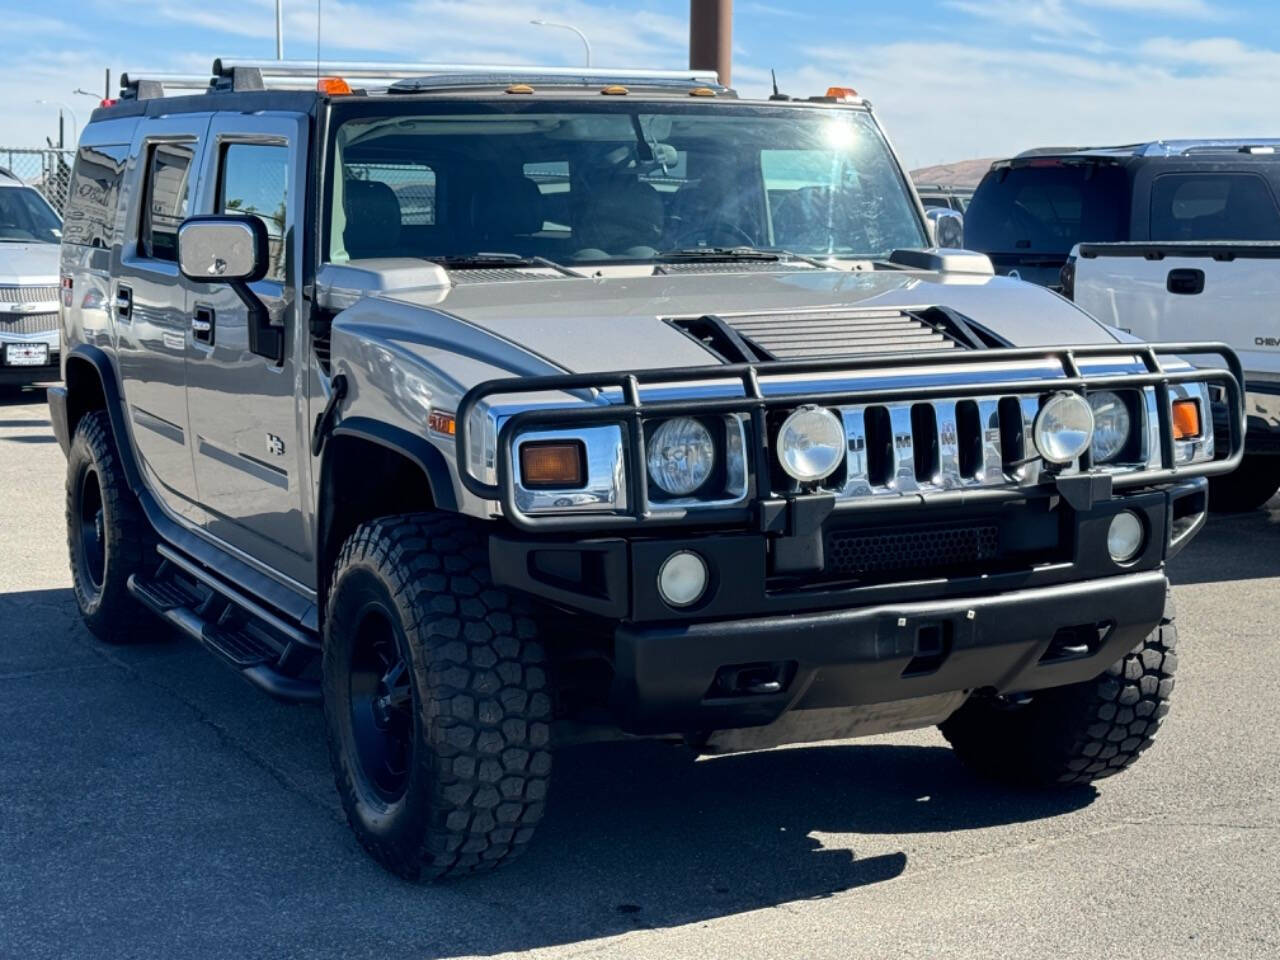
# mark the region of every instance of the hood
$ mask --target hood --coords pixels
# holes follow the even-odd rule
[[[58,285],[60,248],[56,243],[22,243],[0,242],[0,285]]]
[[[406,291],[383,295],[389,299],[441,313],[510,343],[553,367],[573,373],[699,365],[716,362],[706,347],[665,321],[672,317],[723,316],[732,327],[734,314],[750,314],[754,333],[766,332],[774,339],[785,336],[790,314],[803,311],[952,309],[1016,347],[1115,342],[1110,331],[1067,300],[1041,288],[1004,277],[889,271],[794,270],[774,273],[765,272],[543,280],[524,282],[465,283],[445,290]],[[901,351],[914,350],[911,339],[903,336]],[[840,356],[840,349],[810,355]]]

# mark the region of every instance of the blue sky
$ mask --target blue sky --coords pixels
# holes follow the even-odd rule
[[[734,82],[746,95],[764,94],[771,66],[786,93],[814,94],[833,84],[852,85],[870,98],[910,167],[1009,153],[1034,145],[1139,140],[1163,136],[1280,135],[1280,6],[1272,0],[866,0],[736,0]],[[274,56],[274,0],[45,0],[0,0],[9,59],[0,75],[0,145],[35,145],[56,130],[56,107],[35,104],[39,97],[66,102],[84,122],[93,100],[71,93],[76,88],[101,90],[104,68],[205,72],[215,55]],[[568,64],[581,62],[582,45],[571,33],[529,25],[535,17],[574,23],[590,35],[597,63],[637,66],[683,66],[687,56],[688,0],[617,3],[599,0],[323,0],[321,46],[323,57]],[[286,57],[315,56],[316,0],[285,0]]]

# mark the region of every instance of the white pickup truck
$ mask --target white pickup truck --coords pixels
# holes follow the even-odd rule
[[[1143,340],[1167,342],[1209,339],[1223,341],[1237,350],[1246,371],[1246,455],[1239,471],[1211,481],[1211,507],[1217,511],[1234,512],[1256,509],[1280,490],[1280,326],[1275,315],[1280,298],[1280,242],[1181,241],[1157,242],[1077,243],[1063,272],[1064,293],[1090,314]],[[1280,234],[1280,215],[1273,209],[1267,214],[1277,220],[1274,229]]]

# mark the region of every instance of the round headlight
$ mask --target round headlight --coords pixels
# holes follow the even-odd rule
[[[1089,394],[1088,399],[1093,412],[1095,426],[1092,453],[1094,460],[1099,463],[1108,462],[1120,454],[1127,444],[1130,434],[1131,420],[1128,408],[1121,397],[1109,390]]]
[[[1050,398],[1040,410],[1035,420],[1033,431],[1035,445],[1041,457],[1053,464],[1070,464],[1089,448],[1092,441],[1094,426],[1093,410],[1089,403],[1080,395],[1073,393],[1059,393]]]
[[[648,443],[647,464],[650,478],[662,491],[673,496],[686,496],[698,490],[709,478],[715,465],[715,451],[713,439],[708,429],[696,420],[682,417],[665,421],[654,431]]]
[[[787,417],[780,428],[777,439],[777,452],[781,465],[788,475],[801,482],[819,481],[833,474],[844,460],[846,439],[842,421],[828,409],[812,406],[807,406],[796,410]]]

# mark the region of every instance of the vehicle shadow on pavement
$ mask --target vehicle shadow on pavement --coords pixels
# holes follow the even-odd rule
[[[1267,578],[1280,576],[1280,498],[1271,502],[1272,509],[1262,509],[1248,513],[1211,515],[1206,525],[1184,552],[1169,562],[1168,576],[1174,586]]]
[[[11,386],[0,386],[0,407],[23,405],[35,403],[44,403],[46,399],[46,390],[43,386],[31,387],[17,387]]]
[[[538,908],[539,935],[512,938],[510,930],[481,931],[462,953],[504,952],[613,935],[639,928],[676,926],[837,893],[901,876],[909,855],[885,835],[946,833],[1053,817],[1086,807],[1098,794],[1091,788],[1050,793],[1012,792],[982,783],[962,768],[947,747],[874,743],[801,747],[695,760],[685,749],[656,743],[575,748],[559,753],[548,817],[526,856],[497,876],[472,882],[481,895],[519,900],[519,890],[547,888]]]
[[[69,588],[0,594],[0,722],[24,733],[0,742],[0,795],[14,798],[0,852],[16,913],[0,908],[0,929],[11,923],[16,944],[59,944],[64,957],[100,941],[70,921],[91,909],[113,918],[109,955],[161,955],[172,932],[161,917],[182,915],[189,931],[184,956],[364,955],[375,942],[382,957],[458,957],[521,951],[694,923],[836,894],[903,875],[914,837],[988,828],[1059,816],[1088,806],[1097,795],[1091,787],[1052,793],[1009,792],[971,777],[938,738],[908,745],[877,740],[698,759],[683,747],[651,742],[579,746],[558,752],[546,819],[526,855],[496,873],[431,888],[403,882],[372,863],[343,824],[330,777],[320,709],[273,704],[193,643],[159,630],[153,644],[101,648],[80,625]],[[272,904],[227,925],[228,901]],[[69,775],[78,786],[70,794],[61,786]]]

